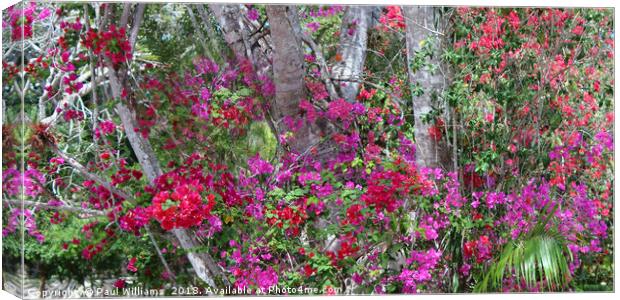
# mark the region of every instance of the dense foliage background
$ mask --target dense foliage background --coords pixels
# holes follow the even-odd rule
[[[40,278],[42,291],[48,281],[70,279],[100,286],[99,279],[114,279],[113,287],[165,288],[167,294],[208,294],[215,287],[247,288],[254,293],[274,291],[274,287],[316,288],[315,293],[377,293],[613,290],[613,100],[614,26],[612,9],[297,6],[162,4],[51,3],[23,2],[3,11],[2,162],[3,273],[17,273],[22,248],[28,276]],[[273,293],[301,293],[297,290],[279,290]]]

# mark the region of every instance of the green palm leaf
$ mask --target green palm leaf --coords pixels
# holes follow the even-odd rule
[[[563,288],[570,281],[569,262],[572,258],[572,254],[568,249],[564,237],[552,226],[548,228],[547,224],[550,217],[538,224],[530,232],[523,237],[506,244],[498,259],[492,264],[483,278],[474,288],[474,292],[500,291],[505,277],[512,276],[518,283],[523,282],[529,290],[539,285],[542,290],[557,290]],[[548,216],[552,216],[554,209]]]

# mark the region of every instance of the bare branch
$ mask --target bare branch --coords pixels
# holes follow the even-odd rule
[[[20,206],[23,204],[24,206],[41,208],[44,209],[64,211],[74,212],[86,214],[93,216],[105,216],[111,210],[96,210],[70,206],[62,205],[63,206],[52,205],[45,203],[41,202],[24,200],[8,199],[3,199],[2,202],[7,203],[13,205]]]
[[[51,149],[60,157],[64,159],[66,163],[72,167],[86,179],[94,181],[107,189],[111,192],[127,200],[132,201],[131,196],[113,186],[108,182],[102,178],[88,171],[82,164],[59,149],[54,145],[50,145]]]
[[[321,78],[325,84],[329,95],[332,100],[338,99],[339,96],[329,75],[329,72],[326,61],[322,54],[322,49],[313,41],[311,37],[307,36],[306,34],[302,34],[301,37],[304,42],[311,48],[314,53],[320,68]]]

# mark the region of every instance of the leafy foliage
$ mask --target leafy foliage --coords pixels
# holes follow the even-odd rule
[[[274,120],[275,74],[261,74],[253,63],[256,55],[270,55],[270,23],[264,5],[230,5],[250,31],[230,33],[209,7],[177,4],[147,4],[135,46],[130,43],[133,15],[127,28],[119,28],[123,4],[31,3],[12,7],[4,16],[7,26],[3,27],[3,53],[3,210],[3,255],[18,261],[25,246],[24,260],[31,275],[92,281],[101,277],[114,277],[117,287],[164,287],[169,295],[175,287],[207,285],[191,267],[189,252],[212,258],[225,283],[259,293],[280,286],[305,286],[313,293],[369,293],[574,291],[608,289],[613,277],[613,89],[613,11],[602,9],[517,8],[443,8],[436,14],[451,27],[420,43],[420,51],[407,61],[403,11],[397,6],[378,7],[379,18],[369,30],[367,55],[356,100],[332,99],[325,83],[337,85],[326,72],[343,60],[339,48],[341,37],[356,34],[356,23],[342,25],[345,6],[299,6],[299,32],[320,46],[303,48],[306,96],[282,118]],[[446,144],[457,169],[429,168],[416,161],[415,100],[422,95],[432,95],[433,109],[423,116],[434,142]],[[426,82],[409,83],[409,76],[417,72],[449,74],[440,90],[429,89]],[[245,57],[234,57],[226,42],[236,33],[248,51]],[[177,229],[190,234],[198,243],[191,248],[178,242]],[[116,88],[103,66],[107,60],[122,79]],[[309,140],[311,146],[300,152],[290,150],[298,140]],[[118,107],[127,107],[132,119],[122,118]],[[24,38],[37,47],[19,48]],[[155,166],[162,171],[152,175],[146,169]],[[439,55],[444,65],[429,63]],[[105,23],[100,20],[104,12],[111,14]]]

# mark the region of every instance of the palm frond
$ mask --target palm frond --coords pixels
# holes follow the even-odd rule
[[[506,244],[498,259],[492,264],[483,278],[474,288],[474,292],[483,292],[500,290],[506,277],[511,277],[516,280],[518,284],[524,283],[527,289],[539,288],[543,290],[557,290],[565,287],[570,280],[569,262],[572,258],[572,254],[568,249],[564,237],[552,226],[547,226],[549,218],[540,222],[527,234],[523,237]],[[553,216],[554,208],[549,216]]]

